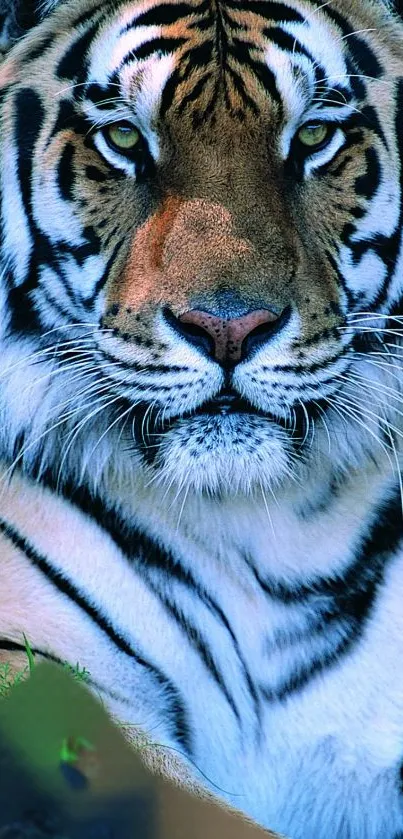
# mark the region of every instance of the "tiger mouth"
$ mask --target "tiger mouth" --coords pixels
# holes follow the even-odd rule
[[[214,397],[204,402],[195,408],[179,415],[173,416],[163,421],[162,425],[167,427],[162,430],[167,430],[175,424],[185,420],[190,420],[201,417],[216,417],[241,414],[256,417],[260,417],[266,420],[274,422],[278,422],[278,418],[269,412],[260,410],[249,401],[235,392],[224,390]]]
[[[254,406],[247,400],[235,393],[228,391],[223,391],[212,399],[205,402],[197,408],[182,417],[176,419],[205,415],[211,415],[246,414],[250,414],[263,417],[270,420],[270,415],[265,412],[261,411]]]
[[[308,415],[311,418],[318,416],[327,406],[326,399],[319,399],[292,406],[293,420],[268,411],[264,411],[256,407],[248,400],[233,391],[224,390],[211,399],[204,402],[196,408],[182,414],[165,419],[161,425],[166,426],[165,431],[182,420],[186,420],[204,416],[221,416],[243,414],[261,418],[282,427],[290,434],[296,436],[306,424]],[[305,434],[305,427],[303,433]]]
[[[197,407],[184,413],[168,417],[161,418],[161,412],[155,410],[151,411],[148,405],[137,405],[133,412],[132,430],[143,455],[147,461],[154,460],[158,446],[156,440],[160,443],[165,435],[181,423],[201,418],[206,418],[242,415],[249,415],[262,418],[267,421],[279,422],[275,417],[258,409],[245,399],[234,392],[224,390],[211,399],[204,402]]]
[[[150,411],[149,406],[145,406],[143,411],[138,405],[134,412],[134,420],[131,426],[143,455],[147,462],[154,461],[163,438],[167,433],[185,422],[203,418],[207,421],[211,418],[244,416],[254,418],[260,418],[268,424],[282,428],[293,445],[298,448],[305,443],[309,434],[308,419],[321,410],[320,399],[313,404],[297,405],[293,410],[293,420],[256,408],[251,402],[232,391],[222,391],[213,398],[204,402],[196,408],[181,414],[162,419],[159,411]],[[146,413],[147,419],[143,421]]]

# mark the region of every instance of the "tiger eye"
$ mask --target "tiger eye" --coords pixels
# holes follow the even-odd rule
[[[319,123],[317,124],[307,124],[300,129],[297,136],[300,142],[306,147],[314,149],[314,148],[322,145],[330,136],[331,130],[329,125],[325,123]]]
[[[136,128],[126,123],[114,123],[114,124],[107,126],[105,130],[109,142],[119,150],[124,152],[131,151],[136,147],[140,139],[140,135]]]

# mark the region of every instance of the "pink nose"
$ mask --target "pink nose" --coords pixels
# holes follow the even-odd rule
[[[213,356],[217,361],[235,363],[242,358],[242,347],[244,340],[259,327],[263,327],[262,331],[268,338],[273,331],[273,327],[280,317],[269,310],[261,309],[249,313],[241,317],[228,319],[220,318],[203,311],[189,310],[178,318],[182,325],[182,330],[186,334],[186,324],[189,324],[189,340],[191,341],[195,334],[195,326],[199,335],[205,333],[206,338],[213,342],[214,351]]]

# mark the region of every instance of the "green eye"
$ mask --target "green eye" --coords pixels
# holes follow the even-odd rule
[[[105,128],[105,136],[110,145],[119,151],[126,153],[128,152],[132,152],[140,142],[140,133],[132,126],[128,123],[122,123],[115,123],[110,125]]]
[[[311,123],[304,126],[299,130],[297,136],[300,143],[307,148],[314,150],[324,145],[331,137],[333,133],[333,127],[326,123],[316,123],[318,124]]]

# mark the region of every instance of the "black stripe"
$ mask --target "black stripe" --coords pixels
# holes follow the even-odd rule
[[[265,371],[274,372],[313,374],[325,369],[330,365],[335,363],[349,353],[351,347],[345,347],[334,355],[323,360],[310,365],[299,364],[291,365],[276,365],[272,367],[268,366],[261,366],[261,372]],[[328,330],[323,330],[321,334],[321,340],[329,337]],[[283,387],[283,384],[275,382],[276,385]],[[302,342],[302,346],[307,346],[307,343]],[[315,335],[315,343],[317,343],[316,337]],[[294,384],[289,386],[294,388]],[[306,384],[305,380],[302,384]],[[299,387],[297,383],[295,387]]]
[[[115,261],[120,250],[123,246],[124,242],[122,240],[121,242],[117,242],[106,264],[102,275],[97,282],[95,287],[94,292],[88,300],[83,303],[87,307],[92,307],[99,294],[102,290],[109,277],[110,270]]]
[[[46,557],[36,551],[32,544],[9,523],[4,520],[0,519],[0,532],[13,544],[15,548],[22,552],[30,561],[62,595],[66,597],[82,610],[108,639],[114,644],[119,651],[134,660],[138,666],[143,667],[157,682],[163,689],[170,702],[170,713],[172,713],[173,726],[176,738],[181,744],[188,754],[191,754],[191,746],[190,729],[188,724],[186,710],[178,689],[167,676],[163,674],[162,670],[143,658],[133,648],[96,607],[91,605],[80,590],[74,586],[72,582],[58,572],[49,562]]]
[[[73,129],[75,133],[80,134],[85,136],[93,124],[80,114],[76,108],[74,102],[66,99],[62,99],[59,104],[56,118],[52,130],[48,133],[47,146],[58,133],[67,129]],[[77,98],[78,93],[75,91]]]
[[[100,7],[90,8],[80,13],[72,22],[72,26],[76,29],[80,26],[89,22],[95,16],[97,16],[99,22],[101,22],[102,18],[115,11],[115,7],[113,2],[111,3],[105,0],[103,3],[101,9]]]
[[[252,699],[258,723],[259,725],[261,720],[261,711],[259,697],[237,639],[224,613],[217,603],[195,579],[191,574],[185,571],[178,562],[167,567],[166,562],[163,569],[165,577],[168,574],[188,587],[197,598],[206,605],[208,609],[219,621],[223,625],[230,635],[234,650],[240,663],[249,692]],[[233,697],[225,682],[222,674],[215,663],[212,653],[200,632],[167,596],[163,591],[162,587],[157,587],[148,577],[147,581],[155,593],[163,603],[166,609],[182,629],[190,644],[199,654],[208,670],[222,691],[239,723],[242,721]],[[148,556],[146,565],[150,565]]]
[[[224,695],[233,712],[239,723],[241,720],[240,715],[229,689],[226,684],[222,673],[215,662],[213,654],[201,632],[189,618],[183,614],[177,606],[167,595],[163,593],[162,587],[158,587],[147,577],[147,583],[162,603],[169,614],[175,621],[183,632],[190,646],[196,651],[203,662],[206,668]],[[195,594],[194,589],[191,594]]]
[[[276,101],[278,105],[282,105],[282,98],[278,90],[275,75],[263,59],[260,61],[251,57],[250,49],[250,45],[241,39],[235,37],[231,39],[231,48],[230,53],[238,63],[252,71],[264,88],[267,93]]]
[[[260,83],[268,94],[274,99],[282,111],[282,104],[283,102],[282,97],[277,87],[276,77],[274,73],[265,62],[259,62],[255,60],[248,63],[250,67]],[[238,52],[237,54],[237,60],[238,58]]]
[[[71,313],[60,301],[59,296],[54,294],[47,285],[42,285],[41,292],[45,300],[49,305],[56,312],[62,323],[74,324],[75,323],[79,324],[81,319],[73,317]],[[26,297],[26,292],[24,295],[24,286],[20,289],[16,289],[16,292],[21,291],[21,295],[14,298],[14,301],[20,299],[20,305],[24,305],[24,300]],[[65,290],[72,304],[74,304],[74,298],[70,286],[66,285]],[[17,320],[18,323],[21,330],[21,321]]]
[[[182,56],[183,67],[180,68],[178,77],[178,81],[182,83],[192,76],[196,68],[201,68],[206,69],[208,65],[212,62],[213,56],[213,43],[212,39],[207,39],[185,51]],[[213,74],[210,70],[210,78]]]
[[[279,106],[282,106],[282,98],[278,90],[275,75],[265,62],[261,61],[253,60],[249,57],[247,58],[241,55],[238,48],[234,56],[239,63],[252,71],[266,92],[276,101]]]
[[[101,354],[104,360],[117,366],[123,372],[128,372],[133,371],[145,373],[160,374],[187,372],[190,373],[198,373],[197,369],[191,367],[176,365],[166,365],[162,364],[148,365],[132,361],[128,362],[118,358],[104,350],[103,348],[97,346],[97,351]],[[102,325],[107,328],[107,323],[104,321]]]
[[[89,100],[100,109],[111,109],[114,105],[109,100],[113,100],[118,99],[118,105],[121,101],[121,92],[119,87],[114,84],[110,83],[104,87],[97,83],[90,83],[85,89],[83,94],[81,94],[83,99],[87,99]]]
[[[332,5],[327,5],[325,12],[326,16],[335,23],[344,35],[348,36],[352,33],[351,24],[340,12],[335,10]]]
[[[369,527],[367,535],[360,540],[356,550],[356,557],[344,572],[336,577],[314,579],[307,585],[296,582],[294,587],[269,578],[263,579],[248,556],[243,558],[262,589],[272,598],[287,604],[299,603],[320,597],[329,596],[340,603],[337,609],[337,614],[346,614],[346,604],[354,615],[363,614],[363,609],[356,608],[362,597],[368,605],[368,598],[372,603],[374,595],[374,585],[377,592],[383,577],[388,560],[393,559],[403,539],[403,525],[402,502],[399,485],[394,491],[391,498],[380,505],[373,523]],[[351,601],[357,598],[359,598],[354,608]]]
[[[182,37],[171,38],[167,37],[158,37],[160,38],[155,38],[142,44],[138,47],[130,51],[125,57],[122,63],[122,66],[136,59],[139,60],[147,58],[156,52],[169,53],[175,52],[177,50],[186,43],[186,39]]]
[[[67,142],[59,159],[57,170],[58,176],[58,183],[63,200],[74,201],[74,188],[75,178],[73,166],[73,162],[75,153],[75,147],[71,142]]]
[[[312,55],[295,37],[279,27],[268,27],[263,30],[263,35],[281,49],[287,51],[292,55],[296,54],[303,55],[309,59],[314,66],[316,62]]]
[[[299,348],[305,348],[308,346],[314,346],[320,343],[324,340],[328,340],[331,338],[339,338],[338,328],[336,327],[327,327],[319,331],[308,338],[303,339],[300,341],[294,341],[294,347]],[[285,369],[284,367],[279,369]]]
[[[189,569],[185,569],[171,552],[161,547],[141,530],[129,525],[116,511],[108,508],[98,497],[94,497],[85,487],[78,487],[66,484],[60,487],[61,494],[71,503],[78,507],[87,516],[94,520],[99,527],[108,534],[129,562],[135,563],[137,570],[141,564],[143,572],[161,571],[165,577],[172,578],[185,587],[206,606],[209,611],[225,629],[231,638],[232,644],[239,661],[254,704],[256,715],[260,717],[259,699],[247,666],[242,654],[235,634],[224,612],[214,598],[196,579]],[[190,624],[187,618],[179,612],[176,606],[156,583],[151,572],[141,576],[162,602],[181,627],[191,643],[199,653],[209,671],[223,691],[235,714],[239,717],[234,701],[215,663],[206,643],[196,628]],[[41,482],[54,491],[58,482],[49,474],[41,476]]]
[[[0,638],[0,651],[15,652],[20,652],[26,654],[26,648],[23,644],[12,641],[8,639]],[[63,666],[65,663],[58,657],[53,654],[36,647],[30,644],[30,649],[34,656],[40,656],[52,662]],[[27,660],[27,667],[28,665],[28,658]]]
[[[401,250],[403,223],[403,78],[400,78],[397,85],[395,107],[396,114],[395,123],[395,133],[400,163],[400,209],[399,218],[394,233],[389,237],[382,235],[376,235],[369,241],[349,243],[355,262],[359,262],[368,250],[373,250],[383,261],[387,269],[387,275],[375,299],[371,304],[371,309],[378,312],[387,301],[390,287],[395,275],[396,267]],[[350,236],[353,229],[352,224],[350,230]]]
[[[242,12],[251,12],[270,21],[277,22],[281,22],[304,23],[306,19],[302,14],[288,6],[285,6],[283,2],[272,2],[272,0],[242,0]],[[239,3],[235,0],[227,0],[226,5],[239,13]]]
[[[360,110],[360,116],[357,115],[357,122],[361,127],[368,128],[375,133],[380,138],[386,149],[388,149],[388,142],[385,133],[381,124],[379,114],[372,105],[366,104]]]
[[[199,98],[203,92],[204,89],[208,83],[211,79],[211,73],[205,73],[196,83],[191,91],[186,94],[182,99],[178,107],[178,114],[181,114],[189,104],[193,102]]]
[[[322,103],[324,108],[329,106],[329,100],[331,100],[331,106],[339,107],[343,108],[352,101],[352,93],[350,89],[341,85],[336,85],[330,88],[321,82],[316,86],[315,93],[316,99],[323,100],[323,103],[319,101],[315,103],[320,106]],[[321,78],[323,79],[324,71]]]
[[[167,113],[172,106],[177,89],[182,80],[181,74],[179,68],[176,68],[168,78],[161,94],[160,103],[160,118],[164,119]]]
[[[384,71],[376,55],[364,39],[356,34],[350,34],[348,38],[348,48],[360,72],[371,79],[377,79],[384,75]]]
[[[350,85],[354,96],[358,104],[365,101],[367,96],[367,90],[365,82],[350,56],[346,54],[345,58],[347,78]]]
[[[90,227],[84,228],[83,233],[87,240],[85,244],[78,246],[71,246],[60,241],[56,252],[53,244],[36,225],[32,207],[31,188],[35,142],[38,136],[44,114],[40,100],[32,90],[26,89],[18,93],[17,100],[15,133],[17,138],[18,155],[17,160],[17,171],[19,176],[21,192],[26,209],[32,241],[34,245],[26,278],[23,284],[10,289],[8,299],[11,312],[10,331],[27,333],[31,331],[40,332],[39,317],[30,293],[37,285],[42,266],[49,266],[65,283],[65,287],[74,305],[75,296],[62,274],[60,267],[60,255],[72,256],[80,267],[89,256],[99,253],[101,242],[94,229]],[[53,297],[48,286],[43,284],[41,291],[48,298],[62,319],[71,321],[71,314],[61,305],[59,300]],[[25,121],[29,126],[29,130],[25,131]],[[26,106],[29,119],[24,111]],[[59,165],[59,175],[63,173]]]
[[[22,652],[26,653],[26,647],[16,642],[5,639],[0,639],[0,650]],[[33,648],[31,652],[34,652]]]
[[[214,112],[216,107],[217,99],[217,87],[216,87],[210,99],[210,101],[203,109],[199,108],[198,109],[194,108],[192,116],[192,126],[194,131],[198,131],[201,127],[206,125],[211,118],[211,124],[213,125],[215,120],[215,116]],[[227,101],[227,94],[224,99]]]
[[[25,65],[29,61],[34,61],[39,58],[42,58],[44,53],[54,45],[55,39],[55,34],[43,36],[40,40],[36,39],[34,45],[29,49],[24,49],[24,60]]]
[[[325,255],[329,263],[333,269],[336,275],[338,281],[347,299],[349,309],[353,308],[355,304],[355,297],[352,291],[348,286],[345,278],[341,272],[337,261],[334,255],[329,250],[325,250]]]
[[[309,379],[304,379],[298,383],[284,384],[280,382],[274,382],[270,385],[273,390],[279,389],[281,395],[282,392],[286,393],[293,392],[297,394],[305,392],[307,388],[322,388],[329,385],[335,385],[337,382],[337,375],[332,373],[325,378],[318,381],[312,381]],[[310,403],[304,400],[305,406],[308,410],[312,403]],[[267,383],[263,380],[257,380],[263,386]],[[326,371],[327,364],[325,361],[322,369]],[[298,402],[291,407],[297,407]],[[330,359],[329,364],[333,361]],[[276,398],[279,398],[278,393]],[[340,382],[338,382],[340,388]]]
[[[227,67],[227,74],[231,80],[234,87],[246,107],[249,107],[252,112],[259,117],[260,111],[257,105],[250,95],[245,82],[241,75],[229,65]]]
[[[168,26],[177,22],[186,17],[202,14],[207,8],[207,3],[200,4],[199,6],[188,3],[179,2],[175,3],[160,3],[148,10],[138,16],[132,23],[128,24],[126,28],[122,30],[122,34],[130,29],[142,26]]]
[[[299,692],[305,688],[313,679],[332,667],[337,665],[341,657],[347,653],[352,643],[351,637],[340,641],[329,654],[313,657],[310,663],[296,668],[296,669],[290,678],[285,680],[274,688],[268,687],[261,685],[261,691],[265,700],[272,703],[284,701],[293,694]]]
[[[99,29],[99,22],[94,23],[78,37],[68,49],[59,62],[56,69],[56,75],[61,79],[75,80],[84,82],[87,69],[87,56],[91,45]]]
[[[32,330],[38,331],[39,327],[38,316],[34,309],[34,305],[29,293],[37,285],[39,265],[46,264],[57,271],[53,245],[37,227],[34,219],[32,203],[32,181],[35,152],[35,148],[45,117],[45,112],[40,98],[34,89],[25,88],[17,92],[15,103],[15,143],[17,151],[17,171],[23,203],[25,208],[30,229],[31,240],[34,246],[26,279],[21,286],[10,290],[9,297],[9,303],[12,314],[10,328],[14,331],[21,331],[26,333]]]
[[[353,159],[351,155],[347,154],[341,161],[337,166],[332,165],[331,170],[331,176],[337,179],[340,179],[344,173],[345,169],[350,165]],[[335,205],[336,209],[345,210],[345,205],[341,204]],[[361,208],[357,208],[362,215],[363,212]]]
[[[32,219],[32,204],[31,189],[35,147],[45,120],[45,111],[41,99],[36,91],[28,87],[17,91],[15,98],[15,113],[14,122],[15,144],[17,159],[17,171],[23,204],[30,218]]]
[[[328,630],[335,630],[333,646],[329,639],[330,651],[324,654],[318,655],[295,671],[291,677],[275,688],[262,687],[266,700],[278,701],[301,689],[317,675],[335,665],[353,650],[363,636],[376,604],[378,594],[384,585],[385,575],[389,565],[397,557],[397,553],[403,542],[402,500],[399,485],[388,500],[379,506],[374,520],[356,547],[356,557],[350,565],[336,577],[314,579],[309,585],[296,582],[294,586],[272,579],[262,577],[248,557],[245,561],[264,592],[271,598],[285,604],[308,608],[310,619],[322,627],[322,638]]]
[[[75,245],[63,244],[58,246],[61,252],[73,256],[79,267],[82,267],[88,257],[99,254],[101,249],[101,241],[93,225],[82,228],[82,237],[86,240],[84,244],[80,245]]]
[[[85,177],[89,180],[94,181],[98,183],[104,183],[107,179],[107,174],[95,165],[87,165],[85,169]]]
[[[375,78],[380,78],[383,74],[383,70],[376,55],[363,38],[353,32],[352,25],[349,21],[331,6],[326,6],[326,15],[339,27],[346,38],[346,42],[351,56],[360,74],[369,76]]]
[[[161,118],[164,118],[169,109],[172,105],[179,86],[183,84],[189,77],[193,75],[198,68],[202,68],[207,71],[205,77],[206,83],[212,79],[212,71],[207,69],[213,58],[213,39],[207,39],[183,53],[180,66],[175,69],[167,80],[161,95],[160,112]],[[187,96],[190,92],[187,86],[185,98],[179,105],[179,111],[185,107]],[[211,102],[214,106],[215,100],[215,94],[213,91]],[[196,119],[200,116],[200,112],[195,112]],[[193,87],[197,87],[197,82],[195,82]],[[207,118],[205,112],[202,118]]]
[[[385,263],[388,267],[388,276],[374,304],[377,309],[382,307],[387,298],[390,285],[394,277],[397,263],[402,247],[403,215],[403,78],[400,78],[397,86],[395,107],[396,111],[395,124],[395,132],[400,164],[400,211],[399,218],[395,232],[389,240],[385,240],[385,246],[382,253]]]
[[[10,331],[21,331],[25,334],[39,329],[38,317],[32,300],[29,296],[29,292],[35,287],[37,279],[36,262],[36,251],[41,249],[41,241],[36,241],[36,228],[33,220],[31,191],[34,154],[36,144],[44,121],[45,113],[41,100],[36,91],[30,88],[23,88],[17,92],[15,97],[14,120],[14,139],[17,161],[17,174],[19,181],[21,196],[28,222],[32,244],[36,244],[35,255],[31,254],[30,262],[24,284],[18,287],[10,288],[8,299],[8,303],[11,314],[10,323]]]
[[[206,17],[202,19],[199,18],[195,20],[187,22],[187,30],[196,30],[198,34],[203,33],[212,28],[212,22],[211,17]]]
[[[1,89],[0,90],[0,108],[1,108],[8,95],[10,94],[10,89],[12,85],[12,82],[7,85],[3,85]]]
[[[368,200],[374,197],[380,185],[382,172],[378,154],[375,148],[370,147],[366,149],[365,156],[366,170],[364,174],[358,176],[355,181],[355,190],[356,194],[363,197]]]

